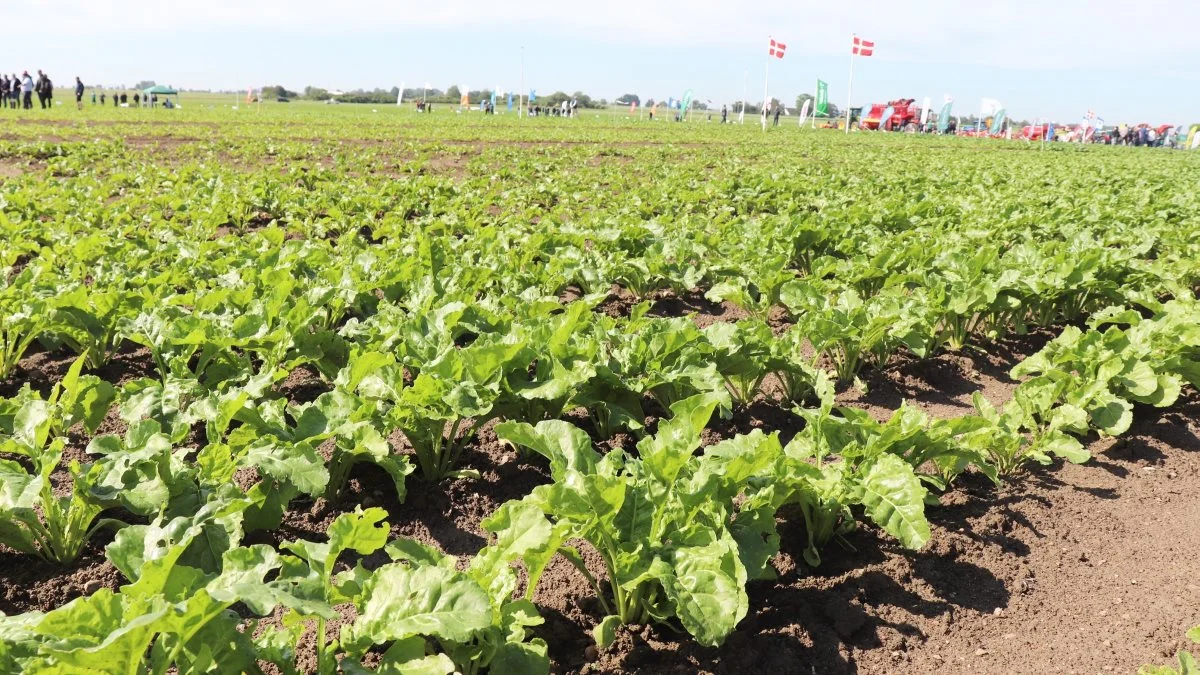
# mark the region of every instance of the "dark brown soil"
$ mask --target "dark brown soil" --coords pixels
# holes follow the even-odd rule
[[[7,380],[0,380],[0,396],[11,397],[26,384],[44,397],[48,395],[54,384],[61,380],[70,368],[76,357],[69,349],[61,348],[51,351],[46,350],[39,343],[34,343],[19,362]]]
[[[678,294],[668,289],[655,294],[648,315],[667,318],[691,316],[697,327],[702,329],[719,322],[735,322],[750,316],[748,312],[728,301],[717,303],[711,301],[704,297],[705,290],[697,288],[682,294]]]
[[[16,178],[24,174],[26,170],[22,163],[10,159],[6,159],[0,162],[0,179]]]
[[[702,434],[702,443],[704,447],[741,435],[748,434],[757,429],[767,433],[779,432],[781,442],[785,445],[804,428],[803,418],[793,412],[790,405],[761,395],[747,405],[735,405],[730,416],[726,419],[716,415]]]
[[[0,380],[0,396],[11,397],[26,383],[45,398],[55,384],[62,379],[79,356],[64,346],[49,351],[36,342],[26,353],[7,380]],[[84,373],[95,375],[118,387],[130,381],[144,377],[158,378],[150,349],[125,341],[111,357],[108,363],[93,372],[85,368]]]
[[[678,294],[669,289],[656,290],[648,293],[643,298],[639,298],[622,286],[614,284],[606,298],[596,306],[595,311],[614,318],[629,318],[634,307],[643,302],[651,303],[647,316],[665,318],[691,317],[698,328],[702,329],[717,322],[735,322],[748,317],[749,313],[730,302],[715,303],[705,298],[703,289],[693,289],[683,294]],[[560,299],[565,303],[579,298],[578,289],[571,286]]]
[[[126,581],[115,567],[104,558],[103,548],[112,538],[110,533],[102,532],[85,547],[83,555],[71,565],[61,566],[41,562],[30,556],[18,554],[0,545],[0,614],[11,615],[35,610],[48,611],[57,608],[78,597],[91,594],[103,587],[115,590]]]
[[[107,364],[93,373],[118,387],[130,381],[142,378],[160,379],[161,375],[157,371],[150,349],[130,342],[125,342]]]
[[[1008,375],[1011,368],[1038,351],[1057,333],[1039,330],[1029,335],[989,343],[987,352],[969,349],[958,353],[944,352],[925,359],[919,359],[906,352],[899,354],[883,369],[866,369],[859,375],[866,388],[865,392],[847,384],[839,386],[838,405],[866,409],[879,419],[886,419],[905,401],[916,405],[935,418],[950,418],[973,412],[972,395],[977,392],[994,405],[1001,406],[1010,399],[1013,391],[1019,383]]]
[[[594,311],[615,318],[628,318],[631,314],[632,309],[641,302],[633,293],[626,289],[614,284],[607,297],[596,306]]]
[[[300,404],[312,402],[322,394],[332,390],[331,385],[325,382],[314,369],[306,365],[300,365],[290,372],[288,376],[281,382],[275,385],[275,390],[287,399],[290,403]]]
[[[328,527],[339,514],[353,511],[356,506],[384,508],[388,513],[393,535],[413,538],[465,559],[487,544],[487,533],[479,526],[482,520],[507,500],[521,498],[538,485],[549,482],[549,471],[545,461],[530,453],[521,453],[501,442],[494,433],[494,421],[481,426],[476,438],[464,452],[460,464],[460,469],[478,472],[479,477],[451,478],[432,486],[421,479],[419,470],[410,476],[406,484],[408,493],[404,503],[398,502],[390,476],[373,465],[361,464],[355,467],[342,497],[337,503],[295,501],[280,530],[266,535],[278,541],[300,538],[322,540]],[[402,452],[407,445],[400,434],[391,440]]]

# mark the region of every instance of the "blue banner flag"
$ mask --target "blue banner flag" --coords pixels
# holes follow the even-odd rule
[[[537,98],[536,96],[536,92],[535,88],[530,90],[529,98],[529,102],[532,103],[536,102]]]
[[[891,119],[895,112],[895,110],[893,106],[886,107],[881,116],[879,122],[879,130],[891,130],[890,125]]]
[[[997,135],[1002,132],[1006,118],[1006,111],[1003,109],[996,113],[992,126],[989,131],[990,134]]]
[[[940,113],[937,126],[938,132],[944,134],[948,128],[950,120],[952,108],[952,102],[946,102]]]
[[[507,96],[507,109],[511,111],[513,108],[513,96],[510,91]]]

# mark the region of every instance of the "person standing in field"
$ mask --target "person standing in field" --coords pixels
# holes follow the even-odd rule
[[[774,115],[774,119],[773,126],[778,126],[780,117],[782,110],[782,105],[775,107]]]
[[[52,108],[53,102],[53,83],[47,74],[39,70],[38,92],[42,108],[45,109]]]
[[[40,107],[44,110],[46,107],[46,103],[44,95],[44,85],[45,75],[42,70],[38,70],[38,76],[34,84],[34,89],[38,99]]]
[[[21,86],[21,90],[23,102],[23,109],[27,110],[32,109],[32,95],[34,88],[34,82],[28,71],[24,71]]]
[[[85,88],[79,76],[77,75],[75,85],[75,97],[77,106],[77,110],[82,110],[83,106],[82,102]],[[94,93],[93,95],[93,104],[94,102]]]
[[[133,105],[135,108],[140,106],[140,94],[136,92],[135,92],[133,96]]]
[[[0,75],[0,109],[6,108],[8,105],[8,99],[11,88],[6,75]]]
[[[727,123],[728,111],[727,106],[723,104],[721,115],[721,123],[723,124]]]

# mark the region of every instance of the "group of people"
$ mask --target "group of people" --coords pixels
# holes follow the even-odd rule
[[[144,96],[135,91],[132,97],[132,107],[157,107],[159,100],[157,94],[152,94]],[[119,94],[113,93],[112,98],[114,107],[129,106],[129,98],[127,94],[123,92]],[[169,108],[174,107],[169,98],[165,98],[163,106]],[[105,94],[102,92],[99,96],[100,105],[105,105]]]
[[[129,107],[131,98],[132,98],[132,107],[157,107],[159,104],[158,94],[142,95],[136,92],[130,97],[126,92],[112,93],[111,98],[114,107]],[[164,108],[169,109],[176,108],[169,97],[164,97],[162,104]],[[103,91],[98,94],[98,101],[100,105],[106,105],[106,102],[109,97]],[[93,105],[97,102],[97,94],[93,91],[92,98]]]
[[[568,101],[564,99],[559,106],[548,106],[544,108],[539,105],[528,104],[527,115],[531,117],[547,116],[554,117],[576,117],[578,104],[575,100]]]
[[[777,105],[772,102],[768,102],[762,109],[760,114],[761,118],[761,122],[763,130],[767,128],[769,120],[773,117],[773,126],[779,126],[780,117],[783,111],[782,103]]]
[[[54,85],[49,75],[39,69],[35,80],[27,70],[19,76],[15,73],[10,77],[0,73],[0,109],[6,108],[30,110],[34,108],[32,96],[36,93],[41,110],[52,108],[54,104]],[[76,76],[73,91],[77,109],[82,110],[85,86],[80,77]],[[96,104],[96,95],[93,90],[92,103]],[[104,94],[100,94],[100,99],[103,104]]]
[[[1107,139],[1108,144],[1141,147],[1160,147],[1175,148],[1177,140],[1182,136],[1186,140],[1186,133],[1182,127],[1178,131],[1173,127],[1169,127],[1156,129],[1147,125],[1130,126],[1122,124],[1108,134]]]
[[[32,95],[36,94],[41,109],[47,109],[53,107],[54,85],[49,75],[38,69],[36,79],[26,71],[20,76],[14,73],[11,77],[0,74],[0,108],[21,109],[29,110],[34,108]],[[98,93],[93,89],[91,96],[92,104],[104,105],[110,97],[114,107],[128,106],[131,98],[133,107],[157,107],[160,101],[156,94],[144,95],[136,92],[130,97],[126,92],[108,94],[103,91]],[[80,77],[76,76],[73,91],[77,108],[82,110],[86,87]],[[162,105],[165,109],[176,107],[169,98],[164,98]]]
[[[14,73],[10,78],[5,75],[0,75],[0,107],[33,109],[32,97],[36,92],[41,109],[45,109],[53,106],[53,83],[47,74],[38,69],[36,81],[26,70],[19,76]]]

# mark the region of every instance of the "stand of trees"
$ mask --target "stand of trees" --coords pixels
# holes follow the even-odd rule
[[[334,99],[345,103],[394,104],[401,90],[395,86],[389,89],[378,88],[370,90],[360,89],[335,94],[324,88],[307,85],[302,92],[291,91],[280,85],[263,87],[263,97],[268,100],[281,97],[319,101]],[[444,89],[434,88],[406,87],[403,91],[403,101],[413,103],[423,99],[433,103],[447,105],[459,105],[463,93],[459,85],[452,85]],[[535,104],[545,107],[558,106],[564,101],[576,100],[580,109],[599,109],[609,105],[609,100],[602,98],[596,99],[581,91],[570,93],[561,90],[546,94],[539,94]],[[649,108],[655,105],[657,99],[651,98],[644,99],[637,93],[626,93],[613,100],[615,104],[626,106],[635,101],[639,108]],[[471,105],[477,105],[480,101],[491,97],[492,89],[476,89],[467,92]],[[788,105],[792,114],[797,114],[805,102],[815,99],[812,94],[804,93],[795,97],[794,106]],[[827,117],[841,117],[845,112],[830,100]],[[693,102],[693,110],[702,111],[712,108],[719,111],[721,105],[711,106],[699,100]],[[760,114],[760,104],[746,101],[745,110],[748,115]],[[735,101],[729,104],[729,114],[736,114],[742,110],[742,101]],[[528,96],[528,92],[512,91],[514,98],[520,95]],[[138,88],[154,85],[151,81],[139,83]],[[507,100],[507,91],[503,97],[497,95],[497,103]],[[772,99],[776,105],[782,103],[777,99]]]
[[[264,100],[270,100],[278,98],[286,98],[290,99],[299,97],[297,93],[289,90],[281,85],[275,85],[273,86],[266,86],[262,87],[261,95]]]
[[[564,101],[569,101],[573,100],[577,102],[579,108],[588,109],[601,108],[607,106],[607,101],[603,99],[596,100],[578,90],[572,94],[568,94],[562,91],[557,91],[548,95],[538,95],[536,105],[540,105],[544,107],[559,106]]]
[[[263,98],[268,99],[282,97],[321,101],[333,99],[346,103],[394,104],[400,92],[400,88],[365,90],[361,89],[335,94],[324,88],[307,85],[301,93],[288,90],[281,85],[263,87]],[[461,101],[462,91],[458,85],[451,85],[447,89],[407,87],[403,90],[403,98],[405,102],[424,100],[434,103],[458,105]],[[607,99],[595,99],[580,91],[568,94],[559,90],[551,94],[538,96],[537,104],[542,106],[559,105],[565,100],[577,100],[579,108],[601,108],[608,105]],[[469,90],[467,94],[472,105],[491,97],[492,89]],[[507,91],[503,97],[497,96],[498,104],[501,98],[507,99]],[[513,91],[514,98],[522,92]],[[632,95],[634,100],[639,100],[636,95]],[[527,98],[529,92],[523,92]],[[629,98],[623,99],[628,104]]]
[[[796,111],[797,115],[806,101],[813,101],[810,104],[810,115],[815,114],[815,109],[816,103],[814,95],[806,93],[797,96],[795,101]],[[827,101],[827,113],[824,117],[834,118],[841,117],[845,114],[840,108],[831,101]]]

